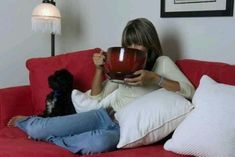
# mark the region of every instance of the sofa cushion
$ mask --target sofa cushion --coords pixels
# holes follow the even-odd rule
[[[199,86],[196,91],[192,101],[195,106],[195,108],[186,118],[179,126],[173,134],[172,139],[168,140],[164,146],[165,149],[178,153],[188,155],[202,156],[209,157],[231,157],[235,155],[235,125],[234,121],[235,115],[235,86],[228,85],[216,82],[208,76],[204,75],[201,80]]]
[[[48,142],[36,141],[27,139],[27,138],[26,134],[21,131],[20,129],[16,128],[3,128],[5,129],[0,129],[0,157],[80,157],[82,156],[78,154],[74,154],[65,149],[62,148],[53,144],[47,143]],[[181,156],[174,153],[165,151],[163,148],[162,142],[157,144],[146,147],[137,148],[135,149],[121,149],[114,151],[96,154],[94,155],[85,155],[81,157],[156,157],[156,156],[163,157],[181,157]]]
[[[4,128],[0,130],[0,157],[80,157],[77,155],[73,154],[67,150],[64,149],[53,144],[39,141],[29,140],[26,135],[26,134],[21,131],[20,129],[16,128]]]
[[[50,90],[48,86],[48,77],[56,71],[62,68],[66,68],[69,71],[74,75],[75,88],[84,91],[88,90],[91,86],[91,84],[93,77],[95,69],[93,64],[92,57],[93,53],[97,53],[101,50],[98,48],[94,48],[96,49],[92,49],[86,50],[73,52],[60,55],[52,57],[36,58],[31,59],[27,60],[26,65],[29,71],[29,76],[30,84],[32,92],[32,100],[34,104],[34,114],[38,114],[42,113],[45,107],[45,103],[46,97]]]
[[[182,60],[178,60],[176,63],[177,65],[181,70],[193,84],[196,87],[198,87],[200,79],[202,76],[203,75],[207,75],[211,77],[216,81],[221,83],[225,83],[231,85],[235,85],[235,65],[225,64],[227,63],[214,62],[204,61],[188,59],[184,59]]]
[[[15,87],[12,87],[0,89],[0,128],[5,127],[11,117],[15,115],[31,115],[33,111],[33,108],[31,96],[31,91],[30,86],[19,86]]]
[[[174,131],[177,126],[181,123],[186,116],[193,108],[193,106],[190,101],[179,95],[173,92],[168,91],[164,89],[159,89],[145,95],[140,98],[135,100],[131,103],[116,113],[115,116],[119,123],[120,127],[120,138],[119,142],[117,146],[119,148],[130,148],[139,146],[146,145],[153,143],[162,139]]]

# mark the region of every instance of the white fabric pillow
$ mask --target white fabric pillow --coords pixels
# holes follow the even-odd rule
[[[115,116],[119,123],[120,127],[120,138],[119,142],[117,146],[119,148],[130,148],[153,143],[160,140],[170,134],[179,124],[191,110],[193,107],[190,101],[179,95],[173,92],[168,91],[164,89],[159,89],[143,96],[141,98],[137,99],[127,106],[116,113]]]
[[[223,84],[218,83],[213,80],[207,76],[203,76],[200,81],[199,87],[196,91],[192,101],[195,106],[195,108],[179,126],[175,131],[171,139],[166,142],[164,146],[165,149],[173,152],[187,155],[191,155],[205,157],[235,157],[235,92],[235,86]]]

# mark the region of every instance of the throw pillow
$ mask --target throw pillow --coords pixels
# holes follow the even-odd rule
[[[189,155],[208,157],[230,157],[235,156],[235,121],[234,123],[235,115],[235,86],[228,85],[216,82],[209,77],[205,75],[201,78],[198,89],[197,89],[193,98],[193,103],[196,107],[179,126],[175,131],[171,139],[164,144],[164,148],[167,150],[182,154]]]
[[[57,70],[64,68],[71,72],[73,74],[74,78],[74,87],[79,90],[84,91],[88,90],[91,86],[92,81],[95,68],[93,64],[92,57],[93,53],[97,53],[101,50],[97,48],[93,49],[91,49],[80,51],[72,52],[51,57],[38,58],[34,58],[27,60],[26,65],[29,71],[29,75],[30,85],[32,93],[32,97],[34,105],[34,114],[38,114],[42,113],[45,107],[45,105],[46,95],[50,92],[50,88],[48,86],[48,77],[52,74]]]
[[[118,120],[120,127],[120,138],[119,142],[117,146],[119,148],[130,148],[153,143],[162,139],[171,133],[179,124],[191,110],[193,108],[192,104],[188,100],[181,96],[173,92],[168,91],[164,89],[160,89],[155,91],[154,91],[145,95],[140,98],[135,100],[130,104],[116,113],[114,117]]]

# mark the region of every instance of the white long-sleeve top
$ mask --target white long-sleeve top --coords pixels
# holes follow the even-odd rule
[[[162,88],[157,85],[134,86],[123,84],[114,83],[109,80],[104,82],[103,87],[104,87],[100,94],[95,96],[91,96],[91,90],[89,90],[85,93],[81,93],[81,92],[77,90],[73,90],[72,95],[72,100],[74,105],[77,112],[82,112],[100,108],[102,107],[106,108],[112,106],[115,111],[117,111],[135,99],[155,90]],[[153,68],[153,71],[162,76],[170,80],[178,81],[180,85],[180,91],[175,92],[189,99],[191,99],[195,91],[195,89],[191,83],[170,58],[166,56],[159,56]]]

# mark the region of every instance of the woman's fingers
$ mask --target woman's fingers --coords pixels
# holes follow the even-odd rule
[[[141,73],[137,72],[136,72],[133,74],[137,76],[136,77],[130,78],[126,78],[125,77],[124,82],[130,85],[142,85],[143,83],[142,82],[142,78]]]
[[[105,61],[105,57],[104,53],[106,53],[104,51],[100,51],[100,53],[94,53],[93,56],[93,60],[94,64],[98,67],[102,67],[100,66],[104,65]]]
[[[141,82],[139,81],[135,82],[126,82],[126,84],[133,86],[141,85]]]
[[[124,82],[130,85],[142,85],[149,84],[153,81],[155,77],[155,73],[144,70],[139,70],[135,72],[132,74],[137,76],[132,78],[127,78],[123,81],[126,81]]]
[[[140,75],[144,73],[144,70],[139,70],[137,71],[136,71],[132,74],[136,75]]]

